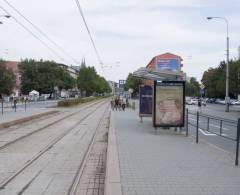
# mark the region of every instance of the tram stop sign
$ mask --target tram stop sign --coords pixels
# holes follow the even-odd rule
[[[200,88],[200,93],[201,97],[204,97],[205,95],[205,89],[203,87],[201,90]]]

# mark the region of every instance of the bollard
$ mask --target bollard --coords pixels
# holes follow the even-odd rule
[[[1,111],[2,109],[2,116],[3,114],[3,102],[4,104],[3,100],[3,98],[1,102],[2,107]]]
[[[188,136],[188,107],[186,110],[186,125],[185,123],[186,127],[186,136]]]
[[[223,121],[221,119],[220,124],[220,136],[222,136],[222,123]]]
[[[235,166],[238,166],[238,162],[239,152],[239,147],[240,133],[240,119],[239,117],[237,127],[237,131],[236,146],[236,153]]]
[[[207,121],[207,131],[209,131],[209,126],[210,118],[208,116]]]
[[[26,99],[25,101],[25,113],[26,111]]]
[[[196,143],[198,143],[199,129],[199,112],[197,112],[197,119],[196,132]]]

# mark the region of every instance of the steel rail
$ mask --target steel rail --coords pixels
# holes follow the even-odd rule
[[[40,157],[50,149],[62,139],[67,135],[77,126],[85,120],[94,113],[97,109],[107,103],[102,103],[104,104],[101,104],[96,108],[92,111],[88,112],[86,115],[73,125],[57,137],[51,142],[48,145],[41,149],[39,153],[38,153],[30,159],[20,168],[14,173],[6,179],[0,183],[0,190],[3,190],[6,186],[7,185],[15,178]],[[72,116],[74,113],[71,115]]]
[[[83,159],[80,164],[77,171],[72,183],[68,191],[67,195],[75,195],[77,191],[78,186],[84,170],[85,164],[86,166],[87,161],[89,158],[89,156],[95,142],[95,139],[101,124],[103,121],[103,119],[109,107],[107,107],[103,114],[101,118],[100,118],[94,133],[91,139],[90,143],[89,143],[85,153],[84,154]]]
[[[72,116],[77,114],[83,110],[81,109],[68,115],[60,118],[61,119],[58,119],[42,127],[32,131],[31,132],[24,135],[8,142],[5,144],[1,146],[0,147],[0,151],[13,144],[34,134],[47,129],[47,128],[56,124]],[[92,106],[96,105],[96,104],[100,102],[96,102],[94,103],[89,105],[85,107],[83,107],[83,109],[87,109]]]

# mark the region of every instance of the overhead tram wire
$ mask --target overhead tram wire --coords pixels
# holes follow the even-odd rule
[[[1,5],[0,8],[1,9],[7,13],[7,14],[11,15],[11,19],[12,17],[16,23],[17,23],[29,33],[36,39],[40,42],[47,48],[56,56],[62,61],[62,60],[65,61],[63,57],[62,59],[62,55],[61,57],[55,50],[50,47],[42,40],[29,29],[23,24],[15,17],[11,14],[4,8]]]
[[[80,4],[78,0],[75,0],[76,3],[80,14],[83,20],[85,26],[87,30],[87,32],[89,36],[95,52],[98,60],[101,66],[103,72],[104,72],[103,65],[103,61],[102,61],[96,46],[91,34],[91,33],[87,24],[83,11]]]
[[[32,22],[25,16],[14,6],[7,1],[8,0],[3,0],[4,2],[16,12],[26,21],[31,25],[32,25],[35,30],[36,30],[50,42],[55,46],[64,54],[70,58],[74,63],[79,64],[79,62],[72,56],[66,51],[58,44],[54,41],[45,33],[36,25]]]

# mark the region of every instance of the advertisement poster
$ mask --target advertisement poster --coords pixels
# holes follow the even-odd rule
[[[170,59],[164,58],[158,58],[156,64],[156,69],[159,70],[165,70],[169,71],[178,72],[180,71],[181,63],[179,59],[175,58]]]
[[[139,116],[142,117],[146,117],[150,116],[151,118],[152,114],[152,101],[153,103],[152,98],[153,98],[152,95],[152,87],[147,85],[143,85],[139,87],[140,100],[139,103],[140,104],[139,107]]]
[[[161,83],[155,82],[154,87],[155,92],[154,95],[154,118],[153,122],[155,127],[159,126],[160,127],[183,127],[184,125],[184,120],[185,98],[185,82],[181,81],[174,81],[170,82],[163,82]]]

